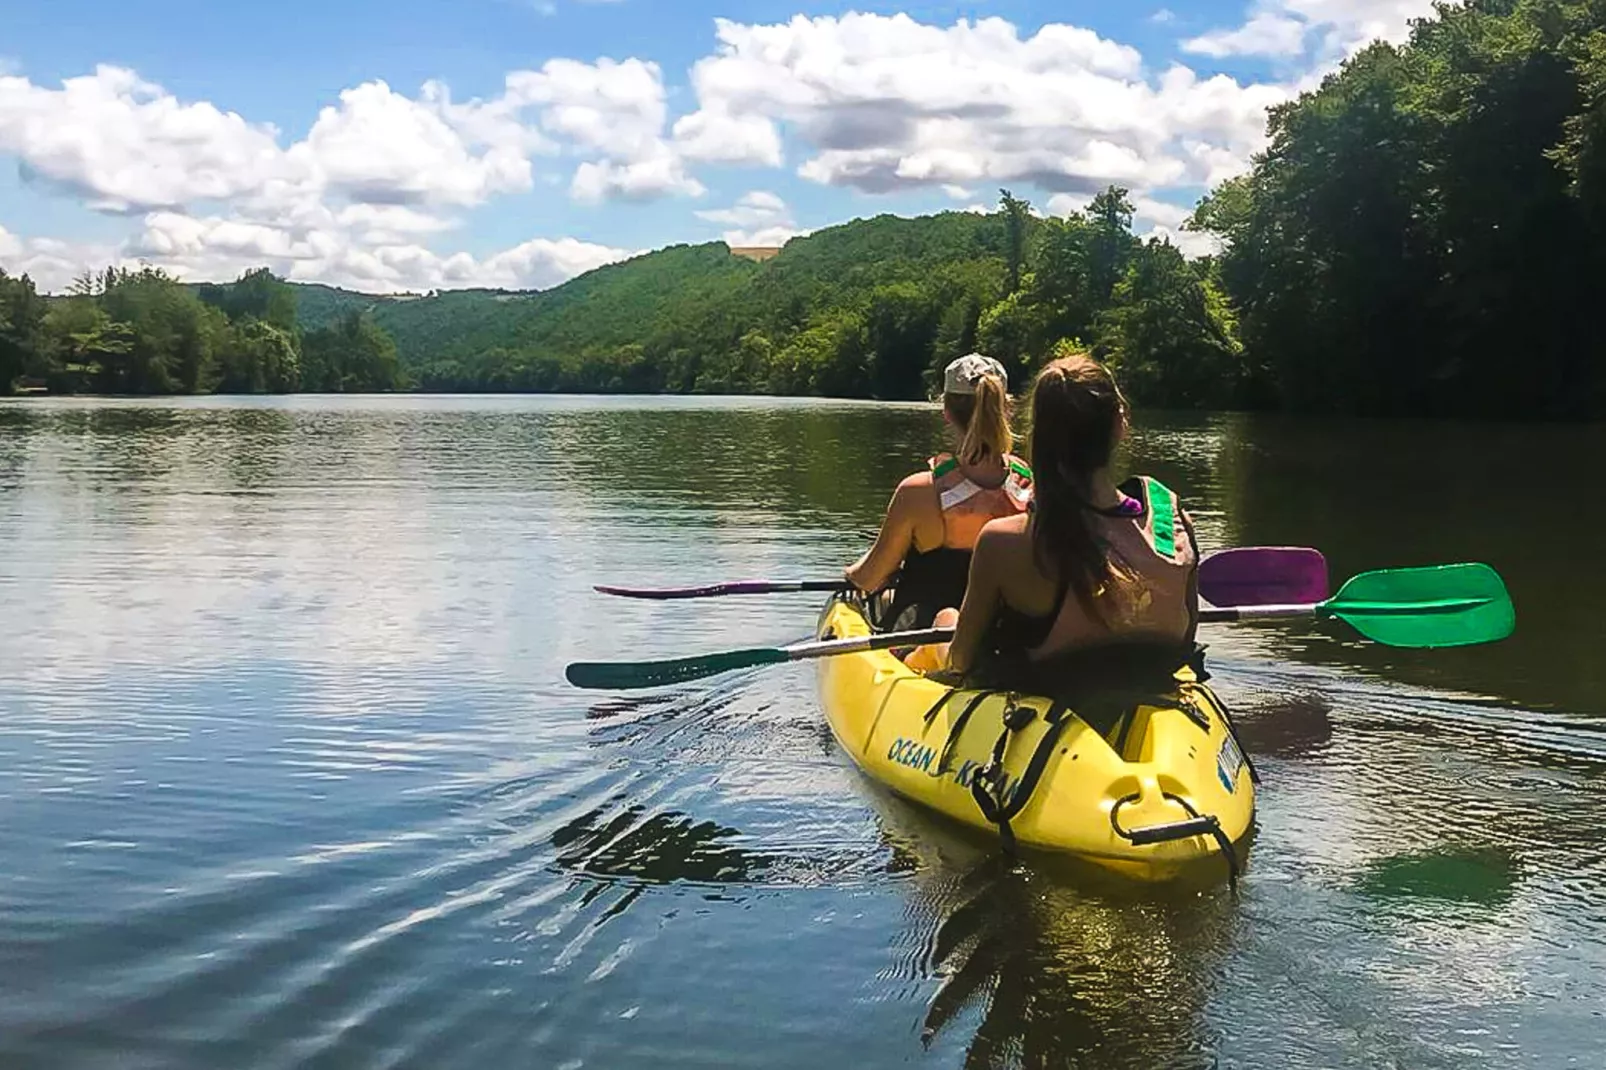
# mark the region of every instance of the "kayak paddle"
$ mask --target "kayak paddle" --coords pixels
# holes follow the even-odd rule
[[[1327,561],[1317,549],[1297,547],[1244,547],[1219,551],[1204,557],[1199,566],[1199,592],[1202,599],[1216,606],[1242,606],[1276,604],[1312,604],[1327,599],[1329,594]]]
[[[830,640],[813,640],[780,647],[761,647],[726,651],[712,654],[654,661],[571,663],[566,670],[566,677],[573,686],[594,689],[628,689],[654,687],[689,681],[740,669],[843,654],[948,641],[952,638],[952,629],[927,629]]]
[[[1358,574],[1343,585],[1335,597],[1313,604],[1265,605],[1201,610],[1201,620],[1214,621],[1305,616],[1343,620],[1364,637],[1384,645],[1406,648],[1441,648],[1493,642],[1508,637],[1515,629],[1515,610],[1500,574],[1486,564],[1459,564],[1379,570]]]
[[[703,598],[737,595],[801,592],[833,592],[847,590],[850,586],[844,578],[832,580],[761,580],[737,581],[682,588],[631,588],[602,585],[595,586],[594,590],[603,594],[642,599],[666,600]]]
[[[1212,604],[1234,606],[1317,602],[1328,596],[1326,561],[1318,550],[1306,548],[1271,547],[1234,548],[1211,554],[1201,562],[1199,580],[1201,597]],[[593,589],[602,594],[641,599],[670,600],[781,593],[846,591],[852,586],[842,578],[818,580],[745,580],[677,588],[635,588],[597,584]]]
[[[1510,635],[1515,627],[1515,612],[1503,581],[1491,567],[1481,564],[1450,565],[1382,570],[1359,574],[1346,582],[1335,597],[1317,603],[1256,605],[1200,609],[1201,623],[1312,616],[1342,620],[1368,639],[1389,646],[1408,648],[1439,648],[1497,641]],[[951,629],[930,629],[830,640],[808,641],[780,647],[758,647],[666,660],[631,662],[580,662],[569,664],[565,676],[573,686],[592,689],[638,689],[685,682],[739,669],[859,652],[948,641],[953,637]]]

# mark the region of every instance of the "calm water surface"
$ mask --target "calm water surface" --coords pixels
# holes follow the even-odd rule
[[[1013,866],[869,785],[830,742],[807,665],[768,670],[641,696],[574,692],[561,667],[575,658],[659,656],[805,636],[818,606],[806,595],[669,606],[601,599],[589,585],[830,574],[861,548],[895,482],[940,440],[931,408],[758,401],[301,397],[287,400],[33,401],[0,405],[0,1067],[100,1067],[1597,1066],[1606,1019],[1606,715],[1599,472],[1606,430],[1146,416],[1128,461],[1184,490],[1210,546],[1285,543],[1320,546],[1338,580],[1368,567],[1485,559],[1505,574],[1519,606],[1519,634],[1498,647],[1411,653],[1361,645],[1339,625],[1242,625],[1208,632],[1214,671],[1263,775],[1258,835],[1242,891],[1125,892]]]

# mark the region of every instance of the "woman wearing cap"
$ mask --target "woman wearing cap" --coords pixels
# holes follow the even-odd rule
[[[997,360],[975,353],[957,359],[945,369],[943,403],[944,418],[958,437],[957,451],[930,457],[927,469],[907,477],[896,489],[874,546],[844,572],[848,581],[863,592],[880,592],[896,574],[899,578],[892,605],[882,619],[887,627],[927,627],[939,608],[958,605],[964,594],[972,550],[983,527],[991,520],[1024,514],[1031,496],[1031,470],[1009,451],[1014,443],[1007,415],[1007,372]]]

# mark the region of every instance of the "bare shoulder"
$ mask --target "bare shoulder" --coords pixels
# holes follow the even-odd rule
[[[934,485],[932,474],[929,470],[924,470],[912,474],[903,479],[898,486],[897,491],[899,493],[924,489],[929,491]]]
[[[1005,567],[1023,553],[1030,554],[1030,542],[1026,526],[1026,516],[995,519],[987,523],[979,533],[974,550],[975,559],[988,568]]]
[[[983,528],[978,539],[978,550],[984,541],[999,549],[1013,549],[1024,543],[1029,544],[1028,516],[1024,514],[990,520]]]
[[[930,471],[916,473],[907,477],[900,482],[893,495],[892,507],[896,509],[917,509],[922,511],[934,501],[934,486]]]

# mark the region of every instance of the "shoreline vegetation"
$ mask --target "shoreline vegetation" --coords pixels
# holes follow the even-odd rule
[[[1149,407],[1272,410],[1360,415],[1585,419],[1606,416],[1606,362],[1597,358],[1592,302],[1606,278],[1606,6],[1583,0],[1476,0],[1417,23],[1407,45],[1372,44],[1314,90],[1268,113],[1270,143],[1247,174],[1216,186],[1185,226],[1217,237],[1221,252],[1191,261],[1166,240],[1135,238],[1128,191],[1110,186],[1069,218],[1043,218],[1005,189],[996,212],[862,219],[794,239],[775,255],[715,243],[666,247],[535,293],[478,290],[386,297],[284,282],[261,268],[228,285],[185,285],[154,269],[85,275],[66,296],[41,297],[28,279],[0,275],[0,390],[145,394],[381,391],[766,394],[914,400],[929,397],[949,359],[977,349],[1003,360],[1017,386],[1053,354],[1081,347],[1110,364],[1135,402]]]

